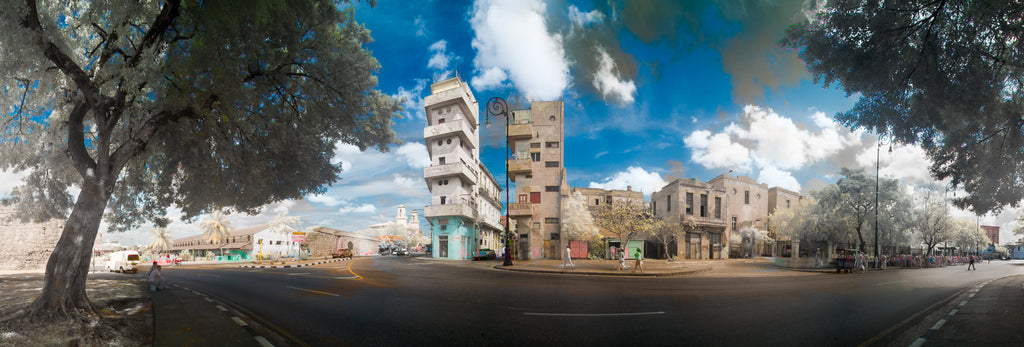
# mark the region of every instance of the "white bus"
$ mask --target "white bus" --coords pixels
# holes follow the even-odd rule
[[[136,251],[118,251],[110,254],[106,264],[106,271],[114,271],[123,273],[127,272],[138,273],[137,265],[140,263],[140,254]]]

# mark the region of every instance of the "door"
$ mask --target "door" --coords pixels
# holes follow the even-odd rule
[[[442,235],[440,236],[439,237],[439,243],[437,248],[438,250],[438,257],[441,258],[447,258],[448,256],[448,236],[446,235]]]

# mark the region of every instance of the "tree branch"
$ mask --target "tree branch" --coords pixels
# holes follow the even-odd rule
[[[35,37],[35,41],[46,57],[58,67],[62,72],[70,77],[86,99],[87,103],[96,106],[102,105],[103,103],[98,89],[83,69],[75,63],[73,59],[62,51],[56,44],[48,39],[39,20],[37,7],[34,0],[26,0],[28,11],[22,22],[22,26],[31,30]]]
[[[174,22],[180,13],[180,0],[170,0],[164,6],[159,14],[143,37],[142,41],[138,44],[137,52],[128,63],[129,66],[136,66],[140,61],[142,56],[141,52],[154,44],[162,37],[164,33]]]
[[[84,118],[89,109],[87,102],[79,102],[74,107],[70,114],[67,122],[68,126],[68,144],[67,153],[71,159],[73,165],[78,172],[85,180],[89,180],[88,172],[91,168],[95,176],[96,170],[96,163],[93,158],[89,155],[85,146],[84,135]]]

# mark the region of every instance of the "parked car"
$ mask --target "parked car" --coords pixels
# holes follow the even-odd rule
[[[137,273],[138,271],[137,267],[141,260],[139,253],[136,251],[120,251],[118,252],[114,252],[110,254],[106,264],[106,271],[114,271],[124,273],[128,272]]]
[[[496,254],[493,250],[484,248],[486,249],[481,249],[473,253],[473,260],[489,260],[496,259]]]
[[[394,255],[401,256],[407,256],[408,254],[408,250],[404,248],[396,248],[392,250],[392,254]]]
[[[158,263],[156,264],[163,265],[180,265],[181,263],[181,259],[176,256],[172,255],[165,255],[153,260]]]

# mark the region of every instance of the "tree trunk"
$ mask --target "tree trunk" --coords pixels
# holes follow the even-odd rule
[[[107,195],[98,184],[86,182],[66,223],[59,241],[48,259],[42,292],[28,308],[27,314],[30,319],[48,319],[56,317],[67,317],[96,312],[86,294],[86,283],[93,247],[103,212],[108,201]]]

